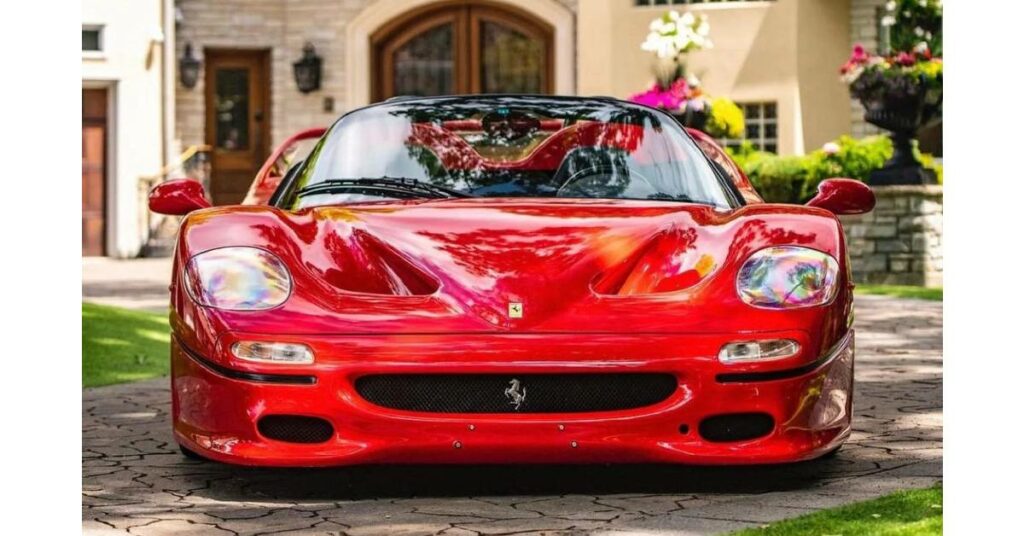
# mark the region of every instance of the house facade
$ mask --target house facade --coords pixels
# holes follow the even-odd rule
[[[747,138],[758,147],[785,154],[805,153],[842,134],[867,132],[836,71],[855,42],[877,34],[877,9],[882,0],[183,0],[85,0],[86,23],[108,5],[116,5],[134,22],[132,31],[153,35],[153,28],[167,28],[160,47],[168,53],[165,63],[135,74],[154,84],[147,87],[149,102],[136,104],[146,115],[148,132],[124,140],[140,148],[119,154],[115,195],[125,206],[107,207],[108,232],[119,236],[104,254],[124,256],[136,254],[148,231],[138,217],[143,207],[127,202],[138,197],[138,188],[127,183],[173,166],[179,153],[204,149],[212,169],[209,187],[214,203],[238,203],[260,165],[274,146],[298,130],[330,124],[346,111],[396,95],[490,92],[552,93],[628,97],[653,83],[653,57],[640,49],[651,20],[671,8],[707,14],[715,47],[689,55],[687,69],[699,76],[707,93],[729,97],[743,106],[748,122]],[[299,86],[294,65],[306,56],[320,60],[319,85],[314,89]],[[83,87],[93,78],[100,65],[89,63],[83,51]],[[193,80],[182,80],[182,64],[197,61],[199,70]],[[133,58],[125,64],[138,71],[145,58]],[[112,21],[108,29],[112,40],[116,29]],[[116,83],[119,97],[128,90]],[[146,47],[133,44],[132,55]]]
[[[174,87],[173,31],[167,24],[167,13],[173,11],[173,0],[83,0],[82,63],[83,218],[82,223],[83,255],[126,257],[137,255],[146,239],[144,206],[139,204],[139,178],[160,173],[172,147],[167,143],[173,132],[172,94]]]

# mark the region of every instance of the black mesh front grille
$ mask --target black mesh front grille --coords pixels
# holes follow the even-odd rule
[[[644,407],[663,401],[673,393],[678,383],[672,374],[652,373],[610,374],[397,374],[365,376],[357,379],[355,386],[358,393],[369,402],[387,408],[411,411],[445,413],[563,413],[609,411]]]
[[[328,441],[334,433],[332,425],[324,419],[313,417],[289,415],[270,415],[260,419],[257,424],[259,432],[267,438],[292,443],[320,443]]]

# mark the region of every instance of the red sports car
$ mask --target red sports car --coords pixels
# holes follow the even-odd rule
[[[304,160],[282,173],[268,162],[243,205],[210,207],[199,182],[170,180],[152,191],[149,206],[158,213],[183,215],[171,283],[173,429],[185,454],[246,465],[310,466],[373,463],[664,462],[698,464],[751,464],[806,460],[834,452],[850,433],[854,350],[850,269],[838,215],[865,212],[875,204],[871,190],[855,180],[827,179],[807,206],[765,203],[727,155],[709,138],[661,111],[608,98],[517,96],[462,96],[396,99],[349,112],[328,129],[301,134],[321,137]]]

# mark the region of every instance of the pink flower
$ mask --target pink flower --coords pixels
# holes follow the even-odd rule
[[[913,54],[908,53],[904,51],[898,54],[895,59],[895,63],[904,66],[910,66],[914,65],[917,61]]]
[[[645,92],[632,95],[629,99],[630,101],[648,106],[670,110],[677,110],[685,102],[688,90],[688,86],[685,80],[679,79],[674,82],[669,88],[665,89],[656,84]]]
[[[869,56],[866,51],[864,47],[860,44],[856,44],[853,49],[849,62],[857,64],[861,63],[865,63],[869,60]]]
[[[840,147],[837,143],[833,142],[826,142],[822,147],[822,151],[827,155],[835,155],[840,151]]]
[[[871,55],[866,52],[865,48],[862,45],[858,44],[854,46],[850,57],[844,65],[840,68],[840,73],[844,75],[854,70],[858,67],[869,63],[871,59]]]

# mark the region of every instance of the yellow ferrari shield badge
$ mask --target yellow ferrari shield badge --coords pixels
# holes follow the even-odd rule
[[[508,314],[509,318],[515,319],[523,317],[523,307],[522,303],[518,302],[509,302],[508,307]]]

